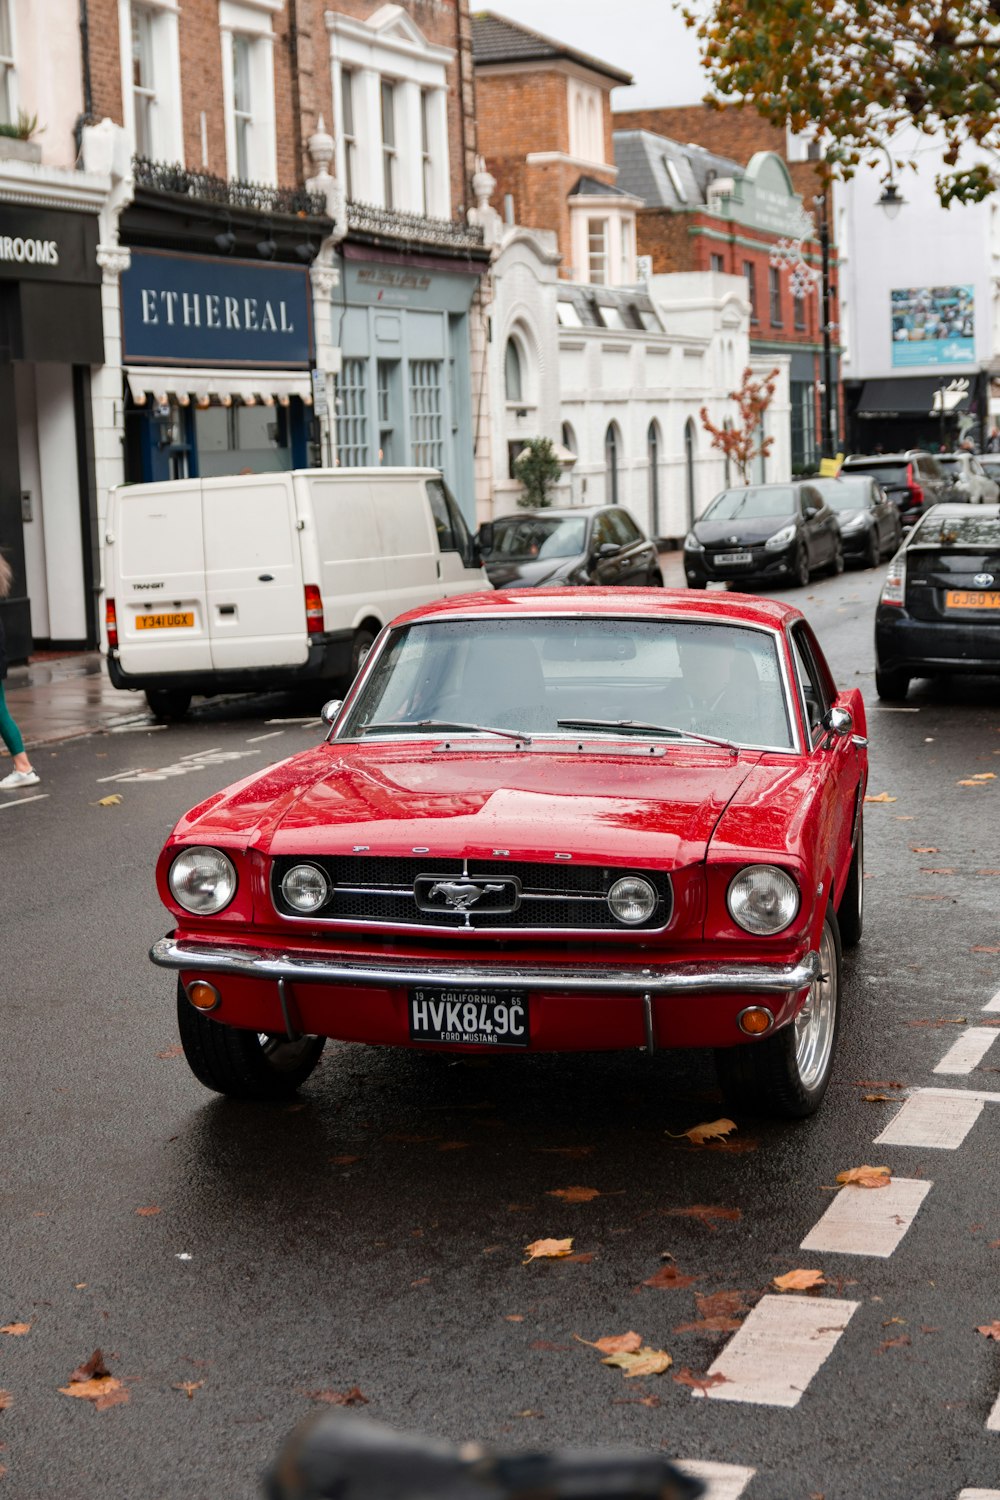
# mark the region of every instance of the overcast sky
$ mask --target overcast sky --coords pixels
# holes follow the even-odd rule
[[[617,87],[612,95],[613,109],[699,103],[707,88],[699,65],[696,41],[669,0],[494,0],[488,0],[480,6],[516,20],[631,73],[636,81],[632,88]]]

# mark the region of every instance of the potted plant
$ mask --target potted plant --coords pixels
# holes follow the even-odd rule
[[[32,138],[40,133],[37,115],[29,115],[22,109],[14,122],[0,123],[0,158],[18,159],[34,163],[41,162],[41,144]]]
[[[518,499],[518,505],[527,508],[545,508],[551,505],[551,491],[562,477],[562,467],[550,439],[542,437],[528,439],[513,466],[514,477],[523,486],[523,493]]]

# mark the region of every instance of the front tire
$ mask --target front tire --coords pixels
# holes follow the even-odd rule
[[[149,689],[145,694],[148,707],[158,721],[167,723],[178,722],[186,716],[191,703],[191,694],[172,689]]]
[[[910,684],[910,675],[902,669],[883,669],[876,667],[875,677],[876,691],[880,700],[890,702],[901,702],[906,698]]]
[[[794,571],[794,581],[800,587],[808,587],[810,580],[810,570],[808,554],[805,545],[800,544]]]
[[[843,949],[853,949],[861,940],[864,925],[863,846],[863,819],[859,824],[856,844],[843,894],[837,915]]]
[[[732,1108],[748,1113],[778,1119],[804,1119],[817,1111],[830,1081],[840,1018],[841,940],[836,916],[831,906],[827,913],[820,942],[821,976],[813,984],[797,1018],[764,1041],[715,1051],[718,1080]]]
[[[706,580],[698,579],[693,579],[689,577],[687,580],[687,586],[689,589],[704,590],[707,588],[707,584]]]
[[[833,557],[828,565],[828,570],[829,576],[835,577],[843,574],[845,566],[844,556],[842,543],[838,537]]]
[[[865,568],[874,568],[878,566],[882,555],[882,550],[879,542],[877,528],[873,528],[869,536],[869,541],[864,562]]]
[[[188,1000],[182,984],[178,979],[178,1024],[181,1042],[187,1062],[196,1078],[207,1088],[232,1098],[261,1101],[272,1101],[290,1097],[315,1069],[325,1045],[325,1036],[307,1036],[293,1042],[282,1036],[270,1036],[216,1022],[196,1010]]]

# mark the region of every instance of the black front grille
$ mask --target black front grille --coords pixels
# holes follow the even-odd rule
[[[385,925],[414,925],[445,929],[631,930],[613,916],[607,903],[607,893],[616,880],[630,874],[640,875],[652,884],[660,897],[652,917],[632,930],[660,929],[668,924],[672,910],[672,890],[669,875],[659,872],[557,862],[492,861],[412,857],[355,856],[298,858],[285,856],[275,860],[272,872],[272,897],[277,911],[285,916],[300,917],[283,898],[280,881],[295,863],[311,863],[324,869],[334,889],[329,902],[307,920]],[[520,887],[520,902],[515,911],[488,914],[447,909],[420,910],[413,894],[414,881],[423,876],[452,881],[471,880],[516,881]]]

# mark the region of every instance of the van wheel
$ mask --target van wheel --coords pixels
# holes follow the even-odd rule
[[[355,632],[352,645],[350,679],[354,680],[361,668],[376,638],[373,632],[365,627],[361,627]]]
[[[182,984],[178,981],[178,1023],[181,1043],[189,1066],[197,1079],[206,1087],[228,1097],[264,1101],[286,1098],[294,1093],[315,1069],[325,1045],[326,1037],[306,1036],[290,1042],[285,1036],[274,1036],[228,1026],[199,1013],[188,1000]]]
[[[149,709],[157,720],[164,722],[176,722],[185,718],[191,703],[191,694],[169,689],[146,690],[145,695]]]

